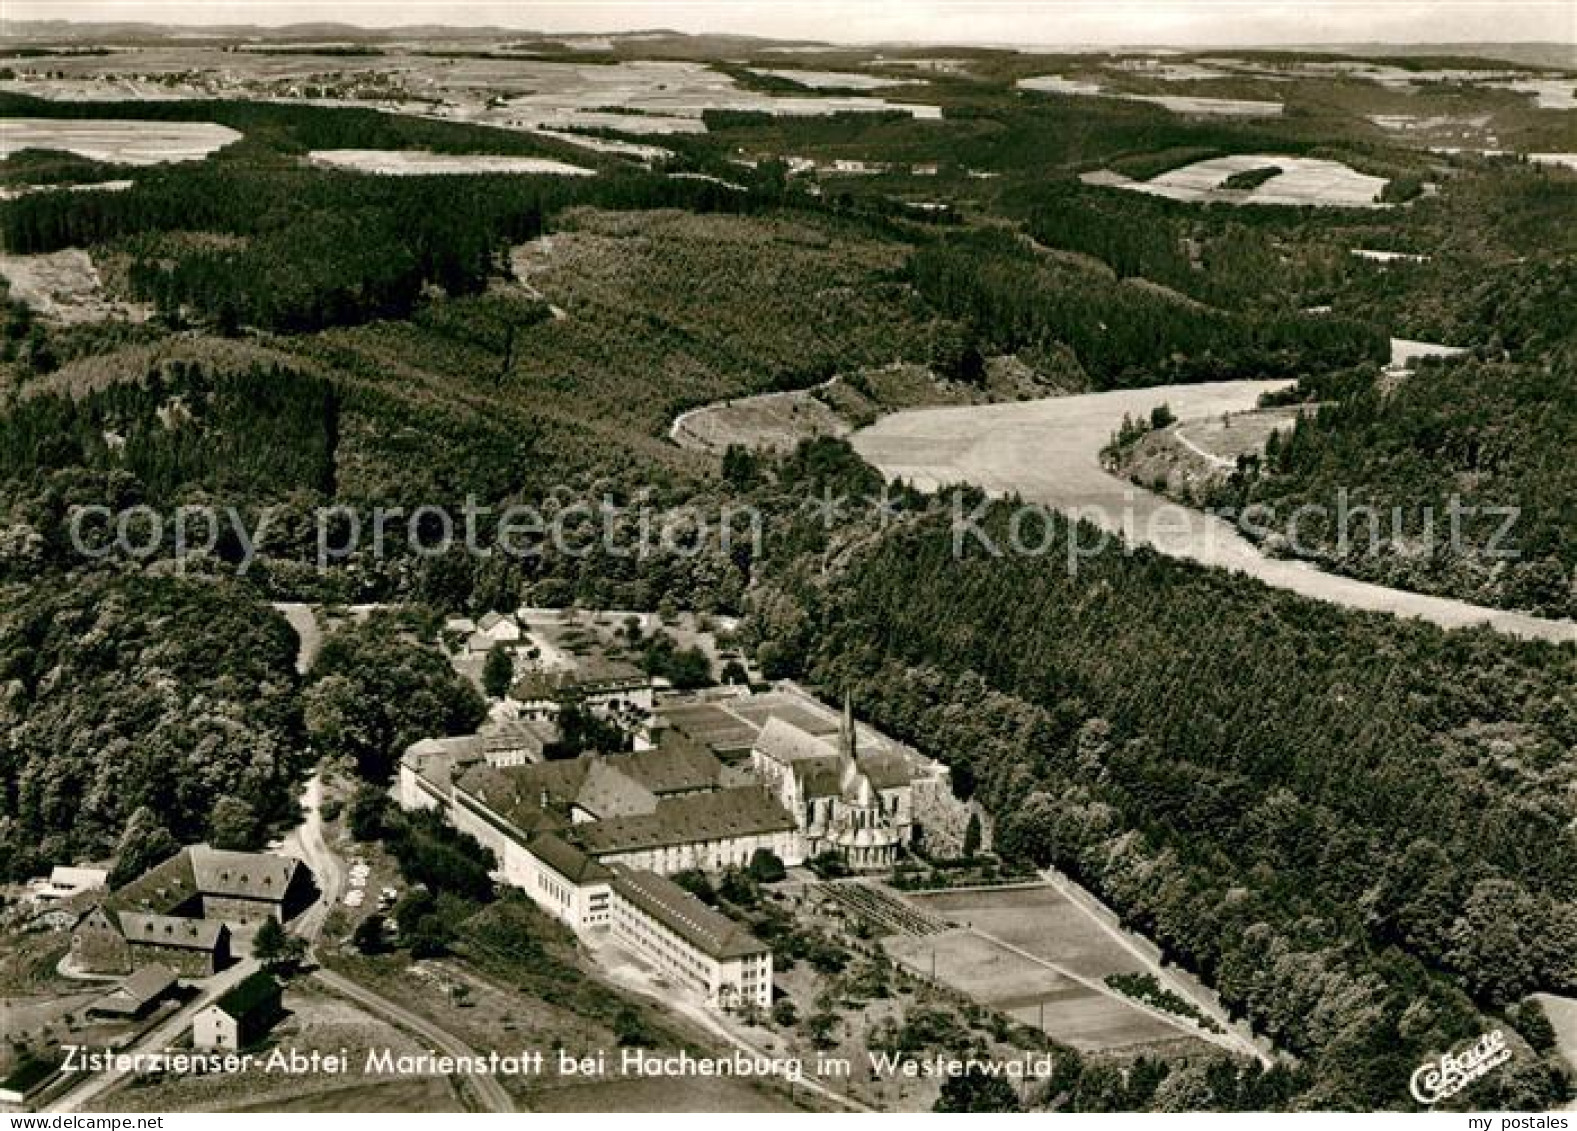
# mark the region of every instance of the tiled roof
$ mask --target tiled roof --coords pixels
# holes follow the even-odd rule
[[[489,808],[527,832],[539,827],[549,814],[544,812],[541,803],[545,793],[551,806],[567,807],[574,802],[586,777],[592,760],[588,757],[499,768],[480,763],[466,767],[456,782],[457,788],[483,802]],[[562,819],[552,823],[563,824]]]
[[[586,851],[597,856],[665,846],[713,841],[774,832],[791,831],[797,827],[794,818],[774,799],[758,786],[740,788],[661,799],[653,814],[586,823],[574,827],[570,832]]]
[[[615,759],[595,759],[590,765],[581,787],[576,795],[575,803],[600,820],[654,813],[657,806],[657,796],[625,772],[626,758]]]
[[[118,919],[122,934],[131,942],[198,950],[211,952],[216,949],[226,928],[222,921],[129,911],[119,911]]]
[[[115,988],[93,1003],[92,1009],[99,1012],[119,1012],[134,1013],[169,992],[177,983],[177,975],[165,966],[153,964],[138,969]]]
[[[138,911],[162,915],[171,912],[196,897],[199,893],[189,849],[182,849],[132,881],[112,893],[106,903],[114,908]]]
[[[608,763],[658,796],[675,793],[683,793],[716,788],[722,773],[722,765],[711,752],[691,741],[681,739],[656,748],[631,754],[611,757]]]
[[[526,848],[532,855],[572,884],[579,885],[605,881],[611,878],[611,871],[574,846],[552,833],[543,833],[531,840]]]
[[[895,788],[910,784],[916,775],[902,754],[891,753],[862,755],[858,760],[859,768],[871,782],[872,787],[878,790]]]
[[[619,896],[711,957],[722,960],[764,953],[770,949],[738,923],[706,905],[671,881],[654,873],[615,865],[613,885]]]
[[[834,743],[814,735],[779,717],[773,715],[767,722],[758,735],[752,747],[754,751],[782,765],[787,766],[800,759],[821,757],[830,754],[837,755],[837,749]]]
[[[293,857],[213,849],[203,844],[189,848],[197,887],[205,895],[282,902],[301,862]]]

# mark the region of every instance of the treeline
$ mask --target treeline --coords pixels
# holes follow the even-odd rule
[[[959,555],[945,507],[852,558],[841,575],[810,567],[782,572],[757,596],[752,624],[781,674],[805,674],[825,687],[851,691],[878,724],[950,763],[956,783],[1000,815],[998,850],[1069,871],[1216,988],[1231,1009],[1309,1065],[1316,1107],[1406,1106],[1406,1081],[1415,1065],[1482,1032],[1481,1010],[1503,1011],[1535,989],[1577,989],[1577,849],[1571,840],[1576,661],[1573,651],[1347,613],[1140,550],[1127,557],[1118,547],[1067,571],[1067,525],[1054,517],[1046,556],[991,556],[967,533]],[[1570,1093],[1557,1061],[1522,1058],[1463,1102],[1544,1109]],[[988,540],[1009,547],[1009,505],[995,505],[981,526]],[[1038,543],[1035,521],[1019,537]]]
[[[1546,361],[1517,362],[1473,357],[1428,363],[1398,384],[1361,372],[1333,387],[1314,381],[1302,394],[1321,398],[1321,408],[1270,438],[1263,460],[1250,459],[1204,500],[1212,505],[1237,508],[1260,504],[1283,516],[1308,508],[1298,527],[1299,546],[1286,549],[1312,556],[1326,567],[1379,583],[1558,617],[1577,617],[1577,550],[1572,499],[1577,496],[1577,463],[1569,455],[1577,446],[1577,351],[1567,348]],[[1339,504],[1344,498],[1348,509],[1345,522]]]
[[[226,582],[78,574],[61,584],[13,584],[0,589],[0,875],[11,880],[44,872],[52,865],[127,853],[213,838],[225,841],[240,825],[256,830],[285,821],[293,814],[295,781],[307,764],[293,666],[297,641],[287,624],[242,586]]]
[[[1111,280],[1094,271],[1073,270],[1010,234],[992,231],[945,239],[918,250],[908,263],[908,272],[919,291],[946,315],[968,322],[989,353],[1067,344],[1098,389],[1179,382],[1296,375],[1388,357],[1388,338],[1373,326],[1343,319],[1274,312],[1250,315],[1207,309],[1182,297]]]

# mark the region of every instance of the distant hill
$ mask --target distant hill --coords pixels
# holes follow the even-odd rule
[[[917,41],[900,43],[836,44],[797,40],[777,40],[738,34],[691,34],[665,28],[639,29],[610,33],[546,32],[529,28],[432,24],[391,27],[367,27],[335,22],[313,22],[278,26],[240,25],[172,25],[142,22],[77,22],[65,20],[0,20],[0,40],[36,43],[144,43],[170,40],[299,42],[487,41],[503,37],[560,42],[584,38],[604,39],[625,50],[638,44],[650,50],[705,56],[770,46],[846,48],[859,47],[898,49],[942,45]],[[1266,45],[1261,49],[1289,53],[1341,54],[1362,57],[1432,57],[1489,59],[1524,66],[1577,68],[1577,45],[1552,41],[1512,43],[1363,43]],[[1094,50],[1139,52],[1169,45],[1086,45],[1031,43],[991,45],[1001,50],[1052,51]],[[1227,50],[1238,52],[1258,49],[1239,46],[1188,48],[1184,52]]]

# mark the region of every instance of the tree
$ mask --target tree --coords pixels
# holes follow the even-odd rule
[[[364,784],[357,788],[347,812],[347,827],[354,839],[361,842],[372,842],[381,838],[385,831],[385,818],[390,808],[390,802],[386,793],[378,787],[370,784]]]
[[[508,692],[514,680],[514,664],[511,652],[500,644],[496,644],[488,651],[482,673],[482,681],[484,689],[489,696],[496,699],[502,699]]]
[[[180,850],[180,846],[170,832],[161,825],[151,809],[143,805],[133,813],[121,837],[117,851],[117,862],[108,880],[111,889],[123,886]]]
[[[368,955],[381,953],[385,946],[385,936],[386,922],[382,915],[374,914],[362,920],[355,929],[352,936],[353,943],[360,953]]]
[[[215,848],[247,851],[259,847],[260,827],[252,806],[236,797],[226,795],[216,801],[210,821],[210,841]]]
[[[971,810],[963,838],[962,853],[966,859],[973,859],[978,852],[981,844],[982,834],[981,822],[978,811]]]
[[[747,669],[739,659],[729,659],[724,664],[721,673],[721,679],[723,683],[733,685],[743,685],[749,683],[749,674]]]
[[[932,1111],[953,1113],[972,1112],[1003,1113],[1021,1111],[1020,1106],[1011,1084],[1001,1076],[989,1074],[977,1066],[971,1066],[964,1073],[949,1077],[943,1084]]]
[[[786,876],[786,869],[781,859],[769,849],[759,847],[752,855],[748,866],[749,874],[757,883],[768,884],[782,881]]]
[[[272,918],[266,918],[258,928],[253,938],[252,949],[253,956],[266,965],[271,965],[282,959],[287,941],[287,935],[280,923]]]

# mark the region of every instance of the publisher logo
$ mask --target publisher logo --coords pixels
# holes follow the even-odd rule
[[[1510,1059],[1512,1055],[1502,1030],[1496,1029],[1483,1034],[1474,1044],[1459,1054],[1444,1053],[1439,1059],[1419,1066],[1411,1076],[1409,1084],[1411,1094],[1421,1104],[1431,1106],[1450,1098]]]

